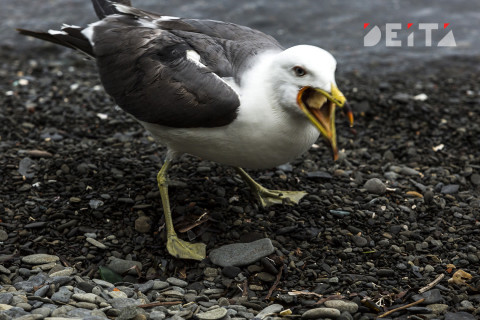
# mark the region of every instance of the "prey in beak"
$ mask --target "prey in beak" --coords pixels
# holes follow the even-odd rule
[[[333,82],[332,84],[330,93],[321,89],[308,86],[301,88],[297,96],[297,103],[301,109],[318,129],[322,135],[328,142],[332,150],[334,160],[338,160],[338,151],[336,139],[335,118],[335,112],[336,106],[344,108],[344,111],[349,120],[351,126],[353,126],[353,114],[351,109],[344,96]]]

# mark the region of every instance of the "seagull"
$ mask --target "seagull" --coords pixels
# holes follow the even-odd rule
[[[168,148],[165,160],[156,178],[162,201],[167,237],[167,251],[176,258],[201,260],[206,257],[206,245],[202,243],[190,243],[179,238],[174,229],[169,201],[167,173],[172,161],[185,153],[233,167],[247,184],[263,207],[278,204],[297,204],[307,192],[270,190],[254,181],[242,168],[257,169],[270,168],[289,162],[308,150],[321,134],[330,147],[335,161],[338,156],[335,123],[336,106],[342,107],[352,126],[353,114],[344,96],[338,88],[335,79],[336,60],[330,53],[318,47],[307,45],[299,45],[285,49],[272,37],[252,28],[231,23],[212,20],[187,19],[157,14],[132,7],[129,0],[91,0],[99,20],[84,27],[64,24],[61,29],[44,32],[16,29],[22,34],[48,41],[80,51],[95,60],[102,83],[106,91],[122,109],[132,116],[160,143]]]

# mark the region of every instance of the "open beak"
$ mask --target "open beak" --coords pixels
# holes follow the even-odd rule
[[[344,96],[333,82],[332,84],[330,93],[321,89],[308,86],[301,88],[297,96],[297,102],[300,108],[307,116],[310,120],[318,129],[322,135],[328,142],[332,150],[334,160],[338,160],[338,151],[336,139],[335,118],[335,112],[336,106],[344,107],[344,111],[349,120],[351,126],[353,126],[353,114],[351,109]]]

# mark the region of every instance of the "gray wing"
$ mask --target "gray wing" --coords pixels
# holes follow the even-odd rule
[[[249,67],[253,57],[264,50],[282,50],[281,46],[273,38],[253,29],[229,23],[207,20],[181,19],[171,19],[123,5],[115,5],[120,14],[108,15],[101,21],[90,26],[88,32],[94,55],[96,59],[102,82],[106,90],[115,100],[118,105],[138,119],[147,122],[172,127],[212,127],[226,125],[235,119],[240,102],[237,93],[221,78],[230,76],[239,82],[243,71]],[[189,49],[200,55],[200,61],[194,62],[186,56]]]

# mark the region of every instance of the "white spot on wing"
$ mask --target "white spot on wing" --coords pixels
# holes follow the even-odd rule
[[[52,35],[68,35],[67,33],[63,31],[55,30],[50,29],[49,31],[48,29],[48,33]]]
[[[134,10],[131,9],[131,7],[117,3],[112,3],[119,12],[127,14],[134,14],[135,16]]]
[[[63,23],[61,29],[70,28],[74,28],[81,29],[81,27],[79,26],[73,25],[69,25],[64,23],[64,25]]]
[[[199,67],[206,68],[206,66],[202,63],[201,62],[201,58],[200,56],[196,51],[192,50],[187,50],[186,53],[186,59],[194,63]],[[212,72],[212,73],[219,81],[223,82],[231,88],[238,95],[239,91],[240,91],[238,86],[235,82],[235,80],[231,77],[223,77],[223,78],[217,75],[216,73]]]
[[[153,29],[157,29],[159,27],[156,24],[150,21],[143,19],[139,19],[138,21],[141,26],[144,27]]]
[[[194,63],[198,66],[201,67],[206,67],[205,65],[200,62],[201,58],[199,54],[196,51],[192,50],[187,50],[186,53],[186,58],[190,61]]]
[[[88,27],[84,28],[81,32],[89,41],[92,46],[94,46],[93,35],[94,37],[94,28],[97,26],[99,26],[106,23],[108,23],[103,20],[102,20],[95,22],[88,25]],[[116,14],[118,15],[110,15],[109,17],[119,16],[121,15]]]
[[[154,20],[160,22],[169,21],[181,19],[179,17],[169,16],[161,16],[161,18]]]
[[[94,32],[95,22],[94,24],[90,24],[87,28],[83,29],[81,32],[89,41],[92,46],[94,46],[93,36]]]

